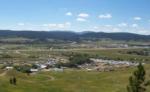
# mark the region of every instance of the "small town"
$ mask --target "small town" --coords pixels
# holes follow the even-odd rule
[[[129,61],[122,61],[108,60],[98,59],[92,58],[89,60],[93,61],[91,63],[87,63],[79,65],[78,64],[78,68],[75,68],[78,70],[93,71],[105,72],[106,71],[113,71],[119,69],[127,68],[132,67],[134,67],[138,65],[138,63]],[[56,68],[57,62],[61,62],[57,60],[59,59],[50,59],[46,62],[41,62],[43,61],[33,63],[31,64],[27,63],[19,64],[18,67],[20,66],[20,67],[24,66],[28,67],[29,70],[27,70],[31,73],[39,72],[40,71],[44,71],[46,72],[51,71],[62,72],[66,69],[69,69],[69,67],[63,67],[63,66],[58,68],[57,66]],[[9,64],[5,64],[4,70],[11,70],[15,68],[16,67],[12,63],[11,65]],[[62,59],[61,59],[62,61],[64,60]],[[143,65],[145,64],[144,62]]]

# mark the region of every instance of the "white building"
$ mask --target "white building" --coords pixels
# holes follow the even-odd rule
[[[31,72],[38,72],[38,69],[30,69]]]
[[[12,70],[14,68],[10,66],[8,66],[7,65],[6,70]]]

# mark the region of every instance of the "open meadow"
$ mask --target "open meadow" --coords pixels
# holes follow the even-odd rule
[[[35,74],[27,75],[26,74],[14,71],[1,72],[0,77],[0,92],[127,92],[126,89],[126,87],[128,83],[128,79],[132,72],[135,68],[131,68],[129,69],[121,70],[110,72],[91,72],[76,70],[66,70],[63,72],[39,72]],[[10,85],[9,82],[9,78],[15,75],[17,79],[17,84],[15,85]],[[150,74],[150,65],[146,65],[145,67],[147,71],[147,78],[149,78]],[[150,91],[150,86],[147,91],[148,92]]]

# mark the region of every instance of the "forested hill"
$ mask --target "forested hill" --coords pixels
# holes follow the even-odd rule
[[[84,32],[80,33],[68,31],[16,31],[12,30],[14,31],[8,30],[0,30],[0,38],[15,37],[21,37],[35,39],[46,39],[50,38],[50,39],[67,40],[75,41],[82,40],[95,40],[104,38],[108,39],[117,40],[126,40],[124,41],[131,40],[137,40],[150,41],[150,35],[142,35],[130,33],[112,33],[96,32]]]

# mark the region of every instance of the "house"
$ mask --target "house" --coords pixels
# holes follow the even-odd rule
[[[8,66],[4,69],[8,70],[12,70],[14,68],[10,66]]]
[[[42,64],[40,66],[41,69],[45,69],[47,66]]]
[[[31,72],[38,72],[38,69],[30,69]]]

